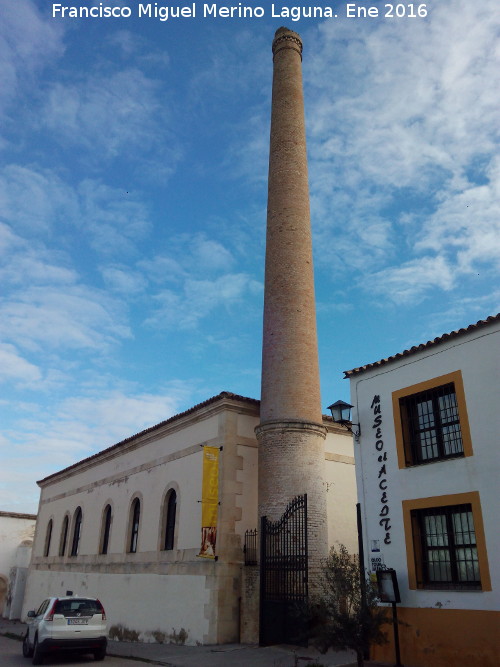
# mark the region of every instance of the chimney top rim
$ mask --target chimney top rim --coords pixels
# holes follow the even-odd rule
[[[273,41],[272,47],[273,55],[282,48],[291,48],[297,51],[302,57],[303,44],[300,35],[296,32],[284,26],[277,29]]]

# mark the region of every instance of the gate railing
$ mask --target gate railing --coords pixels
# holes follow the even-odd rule
[[[290,643],[307,645],[307,630],[306,611],[308,599],[308,555],[307,532],[307,495],[303,494],[291,501],[278,521],[269,521],[266,516],[261,518],[260,569],[261,601],[260,645],[266,645],[277,643]]]
[[[245,533],[245,538],[243,552],[244,550],[244,564],[247,566],[258,565],[257,550],[257,537],[258,533],[257,528],[253,530],[247,530]]]

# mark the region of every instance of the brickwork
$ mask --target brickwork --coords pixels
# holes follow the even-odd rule
[[[274,61],[268,195],[262,382],[260,417],[261,421],[256,433],[259,444],[259,515],[275,520],[281,516],[289,501],[299,494],[308,494],[308,543],[310,571],[314,571],[327,553],[327,524],[326,491],[323,478],[325,462],[324,442],[326,431],[322,424],[318,359],[307,162],[302,81],[302,42],[298,34],[281,27],[276,33],[273,45]]]
[[[314,288],[306,147],[301,65],[301,41],[297,34],[286,29],[279,29],[273,42],[274,66],[268,190],[265,290],[261,409],[262,423],[275,419],[300,419],[321,423],[321,416]]]
[[[327,429],[315,423],[282,421],[258,426],[256,433],[259,443],[259,516],[266,516],[273,521],[279,519],[288,503],[297,495],[307,493],[308,499],[308,549],[310,570],[315,570],[327,553],[327,524],[326,491],[323,475],[325,462],[324,443]]]

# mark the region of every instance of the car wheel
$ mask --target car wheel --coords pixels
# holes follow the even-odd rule
[[[32,664],[35,665],[41,665],[43,662],[43,656],[39,648],[38,639],[36,636],[34,642],[33,651]]]
[[[107,649],[103,648],[99,650],[94,652],[94,659],[97,661],[103,661],[106,655],[106,650]]]
[[[28,630],[23,640],[22,650],[23,652],[23,656],[27,658],[32,656],[33,655],[33,651],[30,647],[29,642],[29,633]]]

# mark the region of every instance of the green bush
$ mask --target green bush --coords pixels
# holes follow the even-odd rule
[[[355,650],[357,657],[358,666],[363,667],[363,657],[368,651],[371,644],[382,644],[388,642],[385,634],[380,627],[386,623],[385,609],[378,606],[378,599],[376,590],[368,577],[364,575],[364,592],[362,587],[358,556],[350,554],[342,543],[337,549],[333,546],[323,566],[318,588],[312,598],[310,610],[312,641],[323,654],[330,648],[338,650]]]

